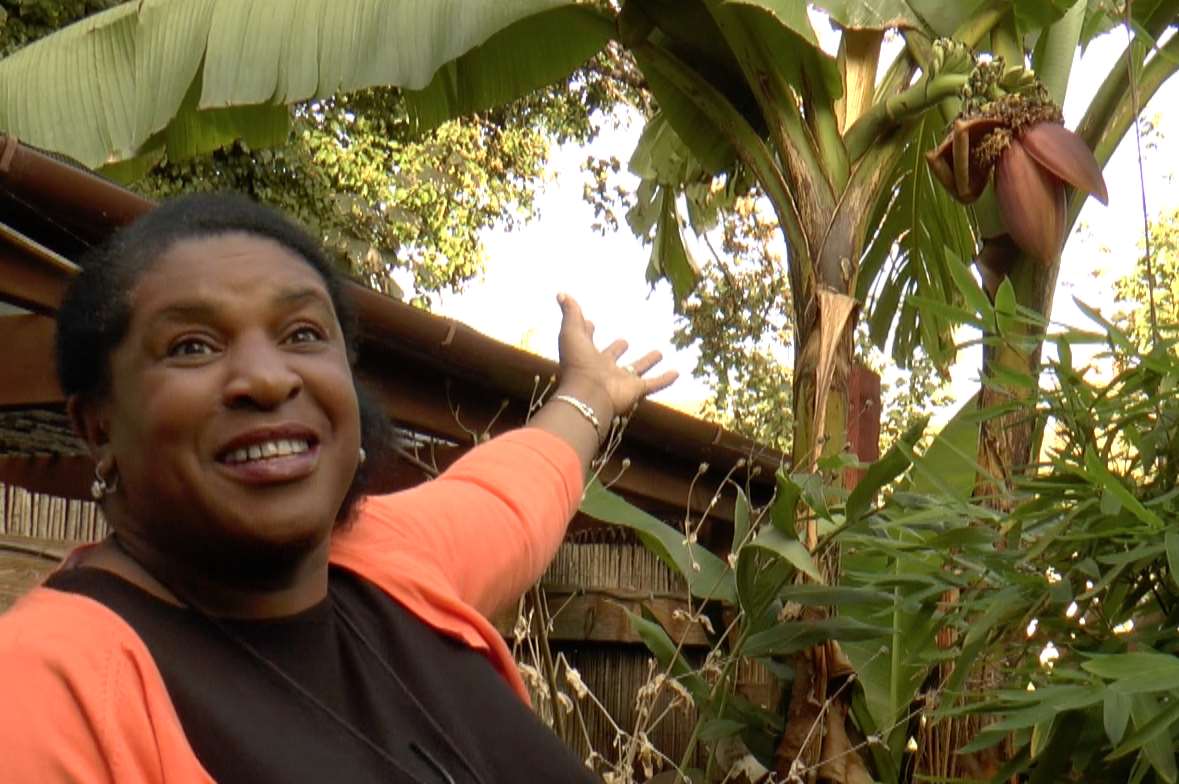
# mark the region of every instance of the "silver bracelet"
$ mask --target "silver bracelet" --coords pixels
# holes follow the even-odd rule
[[[551,399],[559,401],[569,404],[574,408],[588,420],[594,429],[597,436],[601,439],[601,429],[600,422],[595,413],[593,408],[578,398],[564,394],[556,395]]]

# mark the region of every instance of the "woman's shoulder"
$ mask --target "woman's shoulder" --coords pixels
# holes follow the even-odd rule
[[[0,617],[0,737],[23,737],[20,752],[0,756],[0,781],[48,780],[35,771],[71,770],[71,781],[108,781],[113,770],[118,781],[141,782],[162,780],[162,761],[196,773],[178,780],[208,782],[189,752],[158,673],[144,644],[121,618],[99,602],[78,594],[40,586],[26,595]]]
[[[0,616],[0,673],[7,669],[5,661],[21,660],[27,666],[39,661],[64,676],[98,675],[120,661],[136,660],[148,656],[146,648],[130,626],[113,611],[95,600],[85,596],[42,586],[32,590]]]

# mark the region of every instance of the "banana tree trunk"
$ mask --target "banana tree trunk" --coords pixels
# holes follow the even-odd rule
[[[980,410],[991,410],[1006,406],[1013,410],[984,420],[980,428],[977,459],[980,469],[973,495],[991,507],[1003,511],[1011,510],[1013,483],[1028,471],[1035,461],[1036,421],[1032,388],[1004,382],[1004,378],[1023,377],[1038,381],[1042,343],[1040,336],[1031,332],[1039,329],[1029,325],[1014,325],[1025,341],[1002,340],[998,335],[990,335],[984,349],[982,367],[983,384],[979,397]],[[1011,282],[1019,305],[1035,313],[1046,314],[1051,312],[1053,292],[1060,261],[1049,266],[1037,262],[1021,254],[1006,238],[988,241],[981,258],[989,258]],[[988,286],[988,293],[994,302],[996,292]]]
[[[1013,485],[1034,466],[1038,441],[1033,385],[1038,381],[1042,344],[1037,326],[1011,321],[1005,335],[987,333],[982,362],[983,383],[979,395],[979,411],[1001,411],[981,422],[976,458],[979,468],[973,493],[977,501],[1000,512],[1010,512],[1014,505]],[[917,769],[924,776],[948,779],[992,779],[1010,758],[1010,746],[1006,743],[970,754],[960,754],[955,751],[973,739],[985,724],[979,716],[967,715],[928,725],[921,730]],[[998,291],[1004,281],[1010,281],[1018,305],[1040,314],[1050,313],[1060,259],[1047,266],[1025,255],[1005,236],[985,240],[977,262],[985,291],[999,310]],[[985,692],[1000,687],[1003,673],[1000,662],[989,662],[968,676],[965,687],[972,692]],[[954,630],[946,629],[938,637],[939,648],[950,649],[956,642]],[[942,597],[948,605],[958,602],[956,590]],[[1030,386],[1011,382],[1020,377],[1032,380]],[[945,664],[939,676],[948,677]]]
[[[852,274],[850,262],[830,264],[825,259],[859,259],[860,245],[850,233],[828,238],[809,265],[798,308],[794,373],[795,428],[792,459],[795,471],[813,471],[821,458],[842,452],[849,443],[850,395],[853,362],[856,303],[848,290]],[[786,726],[775,757],[776,773],[784,779],[814,782],[820,779],[840,782],[861,780],[849,768],[855,765],[862,769],[845,731],[846,704],[833,697],[833,681],[847,675],[851,668],[836,644],[830,643],[797,654],[793,659],[795,679],[786,716]],[[814,552],[818,543],[816,520],[799,518],[800,533],[809,551]],[[825,558],[818,563],[828,582],[838,577],[838,558]],[[840,760],[840,771],[832,770],[830,760]]]

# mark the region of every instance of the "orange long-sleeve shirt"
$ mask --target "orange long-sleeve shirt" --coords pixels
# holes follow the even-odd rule
[[[571,449],[554,436],[533,428],[506,434],[472,450],[437,479],[407,491],[364,501],[354,526],[333,536],[331,560],[376,584],[425,623],[485,653],[523,700],[528,698],[507,646],[485,616],[517,597],[537,579],[561,543],[566,524],[579,503],[582,486],[580,463]],[[113,782],[165,784],[212,781],[190,748],[159,671],[143,642],[117,614],[92,599],[43,587],[31,592],[0,618],[0,782]]]

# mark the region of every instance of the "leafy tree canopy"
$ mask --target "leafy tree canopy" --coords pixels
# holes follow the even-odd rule
[[[1119,326],[1135,338],[1137,344],[1145,350],[1154,343],[1151,315],[1151,301],[1153,293],[1154,317],[1160,339],[1167,341],[1174,351],[1175,340],[1179,335],[1179,209],[1172,209],[1150,225],[1149,258],[1144,251],[1138,258],[1132,271],[1117,281],[1115,290],[1119,300],[1127,301],[1130,306],[1118,319]]]

